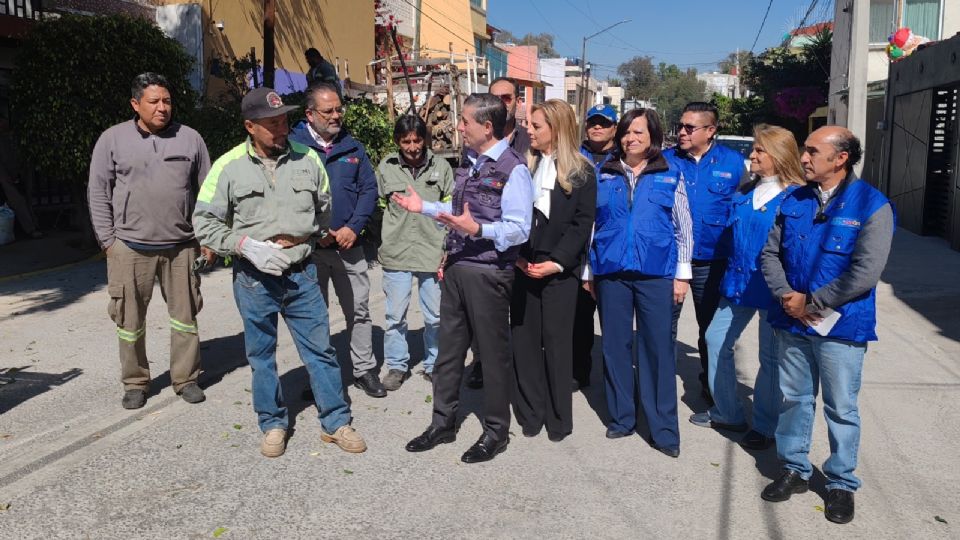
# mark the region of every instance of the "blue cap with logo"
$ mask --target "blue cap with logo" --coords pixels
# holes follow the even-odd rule
[[[601,116],[609,120],[614,123],[618,123],[618,116],[616,110],[610,104],[600,104],[602,105],[597,105],[588,110],[585,118],[589,119],[594,116]]]

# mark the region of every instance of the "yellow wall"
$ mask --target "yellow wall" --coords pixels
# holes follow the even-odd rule
[[[435,49],[444,52],[427,51],[421,56],[432,57],[448,57],[449,43],[453,42],[453,49],[455,53],[462,55],[465,51],[476,55],[473,32],[472,11],[468,0],[422,0],[420,22],[420,30],[421,48],[426,49]]]
[[[275,27],[275,67],[304,74],[308,68],[302,52],[311,46],[317,48],[332,64],[339,56],[341,69],[340,75],[345,78],[344,61],[348,61],[351,80],[364,83],[365,67],[374,57],[374,15],[373,0],[277,0]],[[262,0],[154,0],[159,4],[201,3],[203,8],[205,32],[205,61],[208,67],[211,57],[216,56],[229,59],[247,54],[253,46],[258,59],[263,60]],[[214,24],[223,21],[224,31],[217,30]]]

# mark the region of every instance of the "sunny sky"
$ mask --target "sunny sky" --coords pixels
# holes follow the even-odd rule
[[[587,41],[587,57],[599,79],[614,75],[619,64],[637,55],[652,55],[656,62],[662,61],[706,72],[716,70],[716,63],[738,48],[749,49],[757,38],[755,53],[779,43],[787,32],[798,25],[811,4],[812,0],[730,0],[673,0],[666,2],[638,0],[488,0],[488,22],[495,27],[508,30],[518,37],[528,33],[548,32],[555,36],[554,46],[562,56],[579,57],[583,38],[621,20],[632,20]],[[816,1],[806,24],[831,20],[833,13],[833,0]],[[762,30],[759,30],[769,3],[770,11]]]

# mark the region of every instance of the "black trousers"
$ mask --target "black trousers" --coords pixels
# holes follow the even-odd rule
[[[573,377],[578,383],[581,388],[589,385],[592,368],[592,349],[594,344],[595,328],[595,321],[594,317],[597,305],[591,294],[578,285],[573,333]]]
[[[694,304],[696,318],[698,325],[698,341],[697,346],[701,364],[701,371],[699,379],[704,389],[708,388],[707,376],[708,372],[708,358],[705,334],[717,310],[721,296],[720,291],[720,286],[726,267],[726,260],[715,260],[713,261],[693,261],[690,289]],[[678,324],[683,304],[673,304],[672,337],[676,344]]]
[[[508,439],[510,423],[510,396],[514,383],[513,363],[510,345],[509,310],[514,277],[513,269],[501,270],[494,268],[455,264],[445,270],[441,286],[440,320],[438,354],[433,373],[433,412],[432,425],[442,429],[451,429],[455,427],[465,356],[472,342],[476,342],[474,352],[484,367],[484,393],[482,422],[484,433],[499,441]]]
[[[570,275],[556,274],[544,279],[532,279],[517,269],[511,309],[511,323],[516,381],[513,397],[514,413],[526,433],[537,433],[545,425],[549,434],[566,435],[572,432],[572,420],[573,332],[579,279]]]

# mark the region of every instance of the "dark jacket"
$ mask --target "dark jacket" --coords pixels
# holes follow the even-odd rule
[[[596,197],[597,191],[596,174],[591,168],[579,174],[587,176],[572,180],[573,185],[580,184],[568,194],[558,185],[551,191],[550,214],[549,220],[535,208],[529,240],[521,246],[521,256],[530,262],[554,261],[564,267],[564,272],[579,276],[584,263],[596,212]]]
[[[345,225],[359,235],[367,224],[375,208],[378,196],[376,176],[363,145],[349,134],[346,130],[342,130],[335,140],[329,152],[320,147],[309,133],[306,122],[301,122],[290,132],[289,139],[315,149],[323,162],[330,181],[330,189],[332,197],[332,214],[329,227],[335,231]]]

